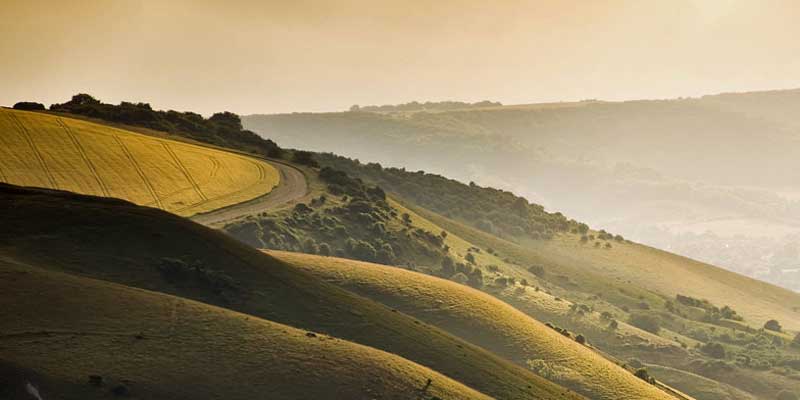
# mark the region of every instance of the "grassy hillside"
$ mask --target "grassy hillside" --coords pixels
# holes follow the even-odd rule
[[[595,227],[609,230],[641,242],[796,290],[800,290],[800,272],[796,271],[799,249],[795,235],[800,225],[800,177],[795,166],[800,140],[796,133],[800,120],[793,111],[800,102],[800,90],[728,94],[691,99],[617,102],[596,101],[492,107],[442,111],[303,113],[247,116],[243,125],[284,144],[333,153],[371,163],[412,171],[424,170],[466,182],[508,190]],[[419,200],[406,192],[401,194],[410,201]],[[387,190],[401,192],[378,181]],[[428,193],[417,191],[414,196],[425,197]]]
[[[242,202],[266,194],[279,183],[279,172],[267,163],[245,156],[181,142],[162,139],[84,121],[39,113],[0,109],[0,181],[20,185],[66,190],[81,193],[126,199],[135,203],[159,208],[181,215],[187,216]]]
[[[779,323],[796,329],[798,319],[792,305],[797,302],[795,293],[711,266],[633,243],[612,241],[611,248],[581,242],[579,235],[564,234],[547,241],[528,241],[523,245],[502,239],[420,208],[413,208],[419,216],[480,248],[490,248],[504,260],[495,276],[513,276],[519,281],[524,278],[537,289],[511,284],[486,286],[485,290],[540,320],[550,320],[575,332],[582,332],[594,343],[623,361],[633,357],[703,376],[735,387],[760,399],[772,399],[781,390],[799,391],[797,368],[791,367],[800,357],[797,347],[791,343],[795,332],[785,330],[781,334],[761,329],[765,318],[783,318]],[[678,294],[704,299],[720,307],[727,304],[744,317],[744,322],[716,318],[706,310],[681,305],[676,299]],[[655,334],[624,324],[639,315],[651,315],[660,325]],[[655,377],[683,389],[686,382],[669,374]],[[706,346],[715,343],[726,350],[723,354],[710,356]],[[526,266],[542,267],[534,275]]]
[[[672,397],[603,358],[588,348],[562,335],[489,295],[457,283],[391,267],[331,257],[323,257],[287,252],[269,252],[271,254],[330,282],[380,302],[434,325],[442,327],[452,333],[523,365],[550,379],[576,390],[592,399],[671,399]]]
[[[428,369],[391,354],[323,335],[316,335],[284,325],[196,302],[175,297],[45,270],[2,257],[0,263],[0,359],[19,367],[10,372],[35,371],[37,376],[22,378],[37,386],[43,377],[45,382],[37,389],[44,399],[98,399],[119,396],[146,399],[201,399],[222,398],[231,399],[366,398],[401,399],[417,398],[468,399],[489,399],[483,395]],[[89,382],[92,375],[101,376],[102,384],[95,385]]]
[[[490,396],[507,399],[541,398],[546,399],[581,398],[523,368],[418,320],[315,278],[309,274],[238,242],[223,234],[167,213],[116,200],[2,186],[0,192],[0,217],[10,227],[0,232],[0,252],[22,262],[64,272],[87,276],[139,288],[171,294],[220,306],[276,322],[333,336],[393,353],[433,369]]]

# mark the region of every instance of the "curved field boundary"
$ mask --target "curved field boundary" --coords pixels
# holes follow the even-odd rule
[[[19,120],[19,118],[14,114],[9,114],[12,121],[17,127],[17,128],[30,147],[42,168],[49,182],[53,188],[58,189],[58,186],[51,171],[48,167],[40,151],[33,141],[29,131]]]
[[[130,151],[124,143],[118,136],[114,136],[114,138],[117,142],[128,160],[139,176],[151,195],[158,206],[158,207],[163,209],[163,206],[160,200],[151,183],[147,178],[140,166],[136,160],[132,155]]]
[[[178,168],[195,191],[204,201],[208,201],[207,197],[202,191],[197,183],[184,165],[179,158],[172,149],[168,143],[162,141],[162,145],[166,151],[170,156],[175,163]],[[263,178],[263,174],[260,172],[260,178]],[[203,204],[201,202],[195,204]]]
[[[61,118],[57,118],[57,122],[63,128],[67,135],[75,146],[79,154],[84,162],[91,171],[97,183],[106,197],[110,197],[109,191],[103,180],[100,176],[95,166],[88,157],[85,150],[77,137]]]
[[[220,225],[243,216],[257,214],[264,211],[274,209],[306,196],[309,192],[308,182],[306,176],[302,171],[288,163],[271,159],[261,158],[264,162],[268,162],[279,171],[281,184],[269,193],[251,200],[227,206],[208,212],[196,214],[190,219],[205,225]]]

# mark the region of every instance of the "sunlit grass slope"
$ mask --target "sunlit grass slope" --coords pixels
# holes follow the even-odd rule
[[[110,398],[114,389],[123,384],[129,397],[147,399],[258,399],[409,399],[438,397],[444,399],[489,399],[483,395],[431,370],[394,355],[324,335],[310,335],[305,331],[212,306],[171,296],[41,269],[0,257],[0,359],[47,377],[47,381],[61,383],[42,388],[44,398]],[[101,376],[105,385],[99,387],[89,384],[90,375]],[[432,382],[423,394],[428,378]]]
[[[492,294],[522,311],[538,319],[553,322],[568,319],[573,323],[579,322],[585,329],[597,331],[604,330],[608,322],[601,319],[599,313],[592,313],[577,321],[571,317],[571,307],[573,303],[560,297],[558,293],[536,290],[530,286],[514,286],[499,290],[492,290]],[[496,245],[505,251],[504,245],[513,245],[489,235],[483,234],[494,240],[488,243],[480,240],[480,236],[470,235],[474,243],[462,238],[459,234],[468,233],[472,230],[482,234],[482,232],[454,223],[450,225],[438,225],[424,216],[436,217],[436,214],[426,210],[421,214],[406,207],[391,198],[390,203],[400,211],[410,214],[412,225],[432,232],[449,231],[444,243],[450,247],[450,254],[454,259],[464,262],[469,249],[479,247],[488,248]],[[524,266],[508,262],[497,253],[492,254],[487,251],[471,252],[478,265],[493,265],[498,267],[499,272],[520,279],[526,279],[536,285],[536,278]],[[631,338],[635,341],[644,341],[661,346],[679,346],[675,341],[655,335],[618,320],[619,326],[613,334],[620,339]],[[484,271],[486,280],[490,282],[494,277],[492,272]],[[455,227],[455,232],[449,229]],[[441,226],[448,226],[447,230]]]
[[[543,324],[489,295],[457,283],[398,268],[344,259],[295,253],[271,251],[271,254],[325,280],[409,314],[535,370],[546,377],[594,399],[673,399],[669,395],[646,383],[582,345],[557,333]]]
[[[186,143],[148,136],[91,122],[46,114],[4,109],[0,109],[0,181],[18,185],[58,189],[93,195],[122,198],[138,204],[160,208],[180,215],[187,216],[216,209],[248,200],[266,194],[279,183],[279,172],[267,163],[241,155]]]
[[[644,295],[656,293],[666,298],[674,298],[676,294],[681,294],[706,299],[715,304],[728,305],[737,311],[754,328],[761,328],[766,320],[777,319],[787,330],[800,330],[800,294],[710,265],[650,247],[630,242],[614,242],[612,249],[600,249],[581,243],[579,235],[569,234],[558,235],[552,240],[515,243],[494,236],[424,209],[413,207],[415,211],[428,220],[478,246],[494,248],[503,255],[522,265],[540,264],[571,279],[585,292],[610,294],[622,289]]]
[[[538,376],[531,371],[412,317],[338,287],[243,244],[222,233],[155,209],[140,207],[123,201],[42,190],[36,190],[0,185],[0,220],[7,223],[6,229],[0,230],[0,253],[29,264],[197,300],[299,328],[322,333],[389,352],[430,368],[492,397],[507,399],[578,399],[582,397]],[[166,280],[160,268],[166,262],[174,266],[177,259],[191,268],[181,280]]]

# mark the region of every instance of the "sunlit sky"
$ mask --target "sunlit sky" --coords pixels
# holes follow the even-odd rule
[[[382,104],[421,100],[494,100],[509,104],[596,98],[610,100],[695,96],[708,93],[800,87],[800,2],[793,0],[639,0],[553,1],[395,0],[267,1],[124,1],[68,1],[3,0],[0,9],[0,105],[10,105],[19,100],[61,103],[77,92],[88,92],[107,102],[126,100],[150,102],[154,107],[196,111],[206,114],[221,110],[248,113],[342,110],[353,104]]]

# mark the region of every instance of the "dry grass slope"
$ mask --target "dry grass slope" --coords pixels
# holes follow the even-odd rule
[[[270,192],[279,182],[279,172],[267,163],[248,157],[192,144],[153,137],[90,122],[46,114],[4,109],[0,109],[0,181],[18,185],[65,190],[86,194],[125,199],[135,203],[159,208],[184,216],[189,216],[249,200]]]
[[[0,267],[0,359],[45,376],[49,382],[59,382],[41,388],[44,398],[110,398],[112,389],[123,383],[133,398],[207,399],[215,398],[238,399],[268,398],[273,399],[318,399],[361,398],[406,399],[438,397],[444,399],[489,399],[483,395],[433,371],[392,354],[323,335],[308,336],[306,332],[284,325],[180,298],[40,269],[1,258]],[[104,387],[89,385],[89,375],[103,376]],[[422,393],[428,379],[433,383]]]
[[[409,314],[508,358],[520,364],[530,366],[545,377],[595,399],[673,399],[671,396],[646,383],[587,348],[561,335],[510,306],[484,293],[453,282],[397,268],[331,257],[322,257],[303,254],[271,251],[271,254],[325,280]]]

